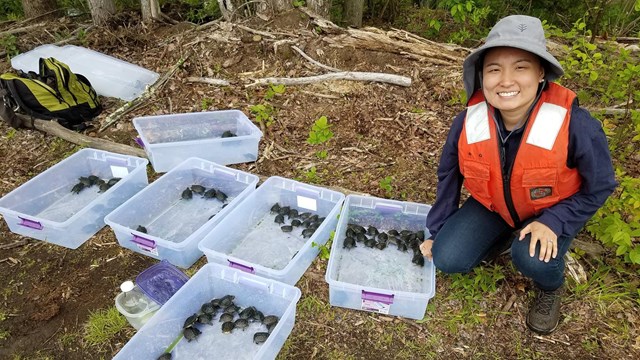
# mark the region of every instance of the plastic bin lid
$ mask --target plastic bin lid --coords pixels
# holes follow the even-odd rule
[[[162,305],[168,301],[174,293],[183,286],[189,279],[184,273],[171,264],[166,260],[162,260],[161,262],[148,268],[139,274],[136,279],[136,283],[143,293],[156,302]]]

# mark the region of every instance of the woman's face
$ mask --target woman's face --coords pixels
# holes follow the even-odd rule
[[[484,95],[489,104],[498,109],[506,120],[514,119],[520,121],[536,97],[538,86],[544,76],[544,70],[537,56],[527,51],[508,47],[497,47],[487,51],[484,60],[482,72],[482,83]]]

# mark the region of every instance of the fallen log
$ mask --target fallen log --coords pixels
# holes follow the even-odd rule
[[[252,87],[260,85],[275,84],[281,84],[289,86],[296,85],[301,85],[320,82],[336,80],[367,81],[389,83],[395,85],[403,86],[407,87],[411,86],[411,79],[407,77],[390,74],[366,72],[337,72],[327,74],[314,76],[294,78],[280,78],[274,77],[255,79],[253,83],[244,86],[247,87]]]

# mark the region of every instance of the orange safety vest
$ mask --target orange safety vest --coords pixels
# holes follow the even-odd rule
[[[520,226],[520,222],[539,214],[541,210],[551,206],[579,191],[582,181],[578,171],[567,167],[570,115],[575,93],[555,83],[549,83],[549,87],[541,95],[527,122],[510,174],[504,173],[500,158],[500,142],[497,125],[492,116],[494,110],[485,100],[482,90],[476,91],[469,103],[458,146],[459,167],[464,179],[463,185],[475,199],[488,209],[497,213],[512,227]]]

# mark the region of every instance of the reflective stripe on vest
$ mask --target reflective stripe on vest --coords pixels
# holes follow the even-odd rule
[[[509,196],[520,221],[539,215],[541,211],[576,193],[580,189],[581,179],[577,169],[571,169],[566,166],[568,153],[570,110],[576,93],[554,83],[550,83],[548,88],[543,92],[528,121],[510,174],[504,174],[500,158],[500,143],[497,126],[491,115],[494,110],[486,102],[481,90],[477,91],[472,97],[467,108],[467,114],[459,140],[458,151],[460,170],[464,177],[464,186],[472,196],[487,208],[498,213],[512,227],[520,226],[512,217],[507,204],[509,200],[504,196]],[[509,180],[509,188],[505,189],[503,181]]]

